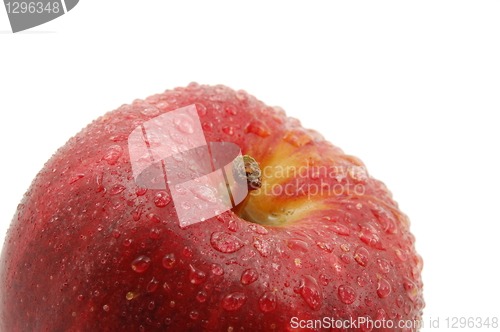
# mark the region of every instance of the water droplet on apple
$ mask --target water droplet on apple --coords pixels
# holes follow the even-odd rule
[[[402,296],[400,295],[399,295],[396,301],[396,305],[400,308],[403,306],[404,302],[404,300]]]
[[[407,315],[411,312],[412,306],[411,304],[407,303],[405,303],[404,310],[405,314]]]
[[[238,229],[238,224],[235,220],[231,219],[230,221],[229,219],[228,225],[228,229],[231,231],[236,232]]]
[[[362,332],[369,332],[373,331],[373,329],[374,323],[369,320],[362,322],[359,325]]]
[[[333,230],[336,233],[340,235],[349,236],[350,234],[350,230],[346,226],[339,224],[335,225],[329,225],[328,228],[329,229]]]
[[[369,307],[373,304],[373,299],[369,296],[367,296],[364,301],[365,305]]]
[[[214,263],[211,266],[211,270],[214,275],[219,276],[220,276],[224,274],[224,271],[220,264]]]
[[[276,294],[273,292],[266,292],[260,297],[259,302],[259,307],[262,311],[266,313],[271,312],[275,310],[277,306],[277,301]]]
[[[205,131],[212,131],[213,125],[211,122],[204,122],[202,125],[202,129]]]
[[[152,301],[148,304],[148,309],[151,310],[153,310],[155,307],[155,303],[156,302]]]
[[[162,261],[163,266],[167,269],[172,269],[176,261],[175,255],[174,253],[170,253],[165,256]]]
[[[181,115],[177,115],[174,119],[174,124],[177,129],[181,132],[188,134],[190,134],[194,132],[192,119],[187,115],[185,114],[179,114]]]
[[[123,150],[121,146],[117,145],[111,145],[107,150],[103,158],[109,165],[114,165],[117,163],[123,152]]]
[[[290,239],[286,241],[287,246],[294,251],[303,252],[303,253],[308,252],[309,248],[309,245],[304,241],[297,239]]]
[[[195,91],[200,89],[201,87],[199,83],[195,82],[190,82],[186,88],[187,91]]]
[[[128,292],[126,295],[126,299],[130,301],[131,300],[134,298],[134,293],[132,292]]]
[[[153,106],[149,106],[151,107],[147,107],[141,110],[140,109],[140,113],[146,116],[151,117],[156,116],[160,113],[159,109]]]
[[[398,314],[394,308],[391,308],[389,314],[390,319],[395,319],[398,315]]]
[[[138,273],[142,273],[146,271],[150,267],[151,261],[152,260],[148,257],[144,255],[141,255],[133,261],[131,265],[133,270]]]
[[[191,311],[190,314],[190,318],[194,320],[195,320],[199,317],[199,313],[196,311]]]
[[[200,284],[204,282],[206,278],[206,273],[197,268],[192,265],[189,265],[190,271],[189,279],[192,284]]]
[[[377,263],[380,269],[383,273],[389,273],[390,271],[390,264],[387,260],[378,258],[380,259],[377,259]]]
[[[225,295],[222,300],[222,306],[225,310],[230,311],[234,311],[239,309],[245,304],[246,300],[246,295],[240,292],[236,292]]]
[[[184,247],[182,252],[184,256],[189,258],[193,256],[193,251],[192,249],[188,247]]]
[[[183,144],[184,142],[182,138],[179,134],[175,132],[171,132],[170,135],[173,141],[177,143],[178,144]],[[171,156],[174,160],[178,162],[182,162],[184,159],[182,154],[180,153],[176,153]],[[179,151],[177,147],[175,146],[170,149],[174,152],[178,152]],[[168,165],[167,168],[168,171],[170,169]]]
[[[183,201],[181,204],[181,206],[184,210],[188,210],[192,207],[191,206],[187,201]]]
[[[357,296],[355,291],[352,287],[344,285],[340,285],[338,289],[338,296],[341,301],[346,304],[351,304],[355,301]]]
[[[363,247],[359,247],[356,251],[354,255],[356,262],[362,266],[366,266],[368,264],[369,258],[369,253],[367,249]]]
[[[146,193],[148,189],[146,188],[138,187],[135,192],[137,196],[142,196],[146,194],[144,193]]]
[[[158,207],[164,207],[170,203],[171,199],[170,195],[166,192],[162,191],[160,191],[156,193],[154,200],[155,205]]]
[[[251,268],[244,271],[241,276],[240,281],[242,285],[248,285],[254,282],[258,279],[259,276],[257,271],[254,269]]]
[[[226,112],[231,115],[235,115],[237,114],[237,110],[235,106],[231,105],[228,105],[225,109]]]
[[[369,231],[364,231],[359,234],[361,241],[370,246],[377,249],[382,250],[386,250],[379,236]]]
[[[258,234],[262,235],[266,235],[268,234],[268,230],[263,226],[258,224],[252,223],[251,222],[248,226],[251,230]]]
[[[103,181],[103,175],[104,175],[103,171],[96,173],[94,177],[94,182],[96,186],[95,188],[95,192],[98,193],[103,191],[104,190],[104,186],[102,185]]]
[[[116,125],[112,124],[108,124],[110,125],[106,125],[104,129],[107,134],[111,134],[116,128]]]
[[[413,303],[417,299],[418,295],[418,288],[416,284],[408,278],[405,278],[403,282],[403,286],[405,290],[407,295]]]
[[[117,239],[119,238],[121,234],[119,230],[113,230],[112,232],[112,236],[116,239]]]
[[[386,279],[382,278],[378,280],[377,293],[380,298],[384,298],[388,296],[391,292],[391,286],[389,282]]]
[[[196,300],[201,303],[205,302],[207,298],[208,297],[206,293],[202,291],[200,291],[196,296]]]
[[[152,213],[151,213],[147,215],[147,218],[152,221],[156,223],[160,223],[161,221],[161,219],[156,215]]]
[[[171,293],[172,289],[168,283],[166,282],[164,282],[163,286],[164,290],[168,293]]]
[[[190,189],[195,195],[198,198],[207,202],[211,203],[215,203],[217,200],[212,190],[209,188],[205,186],[197,186],[197,187]]]
[[[376,320],[378,321],[382,321],[387,319],[387,315],[385,310],[381,308],[377,310]]]
[[[256,237],[255,236],[253,245],[262,257],[268,257],[272,250],[270,242],[264,239],[263,239]]]
[[[396,254],[396,256],[399,260],[403,262],[407,260],[407,256],[405,252],[404,251],[404,250],[397,248],[394,249],[394,250]]]
[[[243,247],[244,245],[243,241],[231,234],[223,232],[215,232],[211,234],[211,239],[210,241],[213,248],[221,252],[226,253],[232,253],[237,251]]]
[[[74,174],[76,175],[72,175],[68,180],[68,184],[72,184],[76,182],[84,177],[84,174]]]
[[[185,195],[187,193],[187,189],[181,184],[177,184],[176,186],[175,184],[175,188],[176,192],[180,194],[181,195]]]
[[[316,243],[318,247],[328,253],[332,253],[333,252],[333,248],[330,244],[317,241],[319,242]]]
[[[329,279],[326,275],[323,274],[319,276],[319,280],[322,285],[324,286],[328,286],[330,280]]]
[[[107,312],[110,310],[109,304],[108,306],[107,304],[103,306],[103,310]]]
[[[81,294],[77,296],[77,298],[79,301],[83,301],[84,300],[84,296]]]
[[[195,104],[198,115],[198,116],[202,117],[206,115],[207,111],[205,106],[204,105],[200,103],[197,103]]]
[[[127,140],[128,136],[126,135],[115,135],[117,136],[113,136],[109,137],[109,140],[115,142],[119,142]]]
[[[228,135],[231,136],[235,135],[234,134],[234,128],[231,126],[224,126],[223,128],[222,126],[222,131]]]
[[[299,293],[312,310],[319,310],[322,305],[322,294],[321,289],[316,280],[316,279],[309,275],[304,275],[306,276],[302,276],[301,281],[299,288]]]
[[[247,133],[249,132],[257,135],[260,137],[267,137],[271,135],[271,131],[267,125],[263,122],[259,120],[255,120],[251,122],[246,126],[245,131]]]
[[[298,148],[303,146],[311,142],[312,142],[313,139],[311,135],[304,130],[306,129],[298,128],[294,128],[285,133],[284,140],[288,143]]]
[[[154,228],[150,230],[150,238],[154,240],[156,240],[160,238],[161,233],[160,229],[156,228]]]
[[[109,194],[112,195],[117,195],[124,191],[126,188],[126,187],[120,184],[118,184],[114,186],[109,190]]]
[[[350,257],[346,254],[341,254],[340,256],[340,260],[346,264],[349,264],[350,262]]]
[[[240,100],[241,101],[246,101],[248,98],[246,91],[242,90],[238,90],[235,94],[236,98]]]
[[[148,293],[153,293],[158,287],[159,283],[160,282],[154,279],[156,278],[153,278],[148,284],[146,287],[146,289]]]
[[[362,276],[358,276],[356,279],[357,283],[360,287],[364,287],[366,284],[366,279]]]
[[[138,221],[141,218],[142,214],[142,206],[137,206],[133,211],[132,209],[131,214],[134,221]]]
[[[348,168],[348,172],[347,172],[350,178],[356,183],[361,183],[363,184],[367,182],[368,176],[367,172],[366,171],[366,167],[362,166],[355,165]],[[358,162],[358,163],[362,165],[362,162],[357,158],[349,155],[350,159],[355,158]],[[362,208],[362,204],[358,203],[356,207],[358,210]]]

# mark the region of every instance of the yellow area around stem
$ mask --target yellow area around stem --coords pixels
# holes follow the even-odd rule
[[[260,189],[250,192],[245,201],[238,206],[233,211],[242,218],[248,221],[270,226],[285,226],[304,219],[313,212],[332,208],[331,198],[326,196],[318,196],[312,197],[298,193],[292,189],[296,180],[302,181],[306,184],[311,180],[304,176],[305,172],[301,174],[300,170],[304,171],[310,165],[324,164],[326,160],[335,160],[338,156],[325,149],[324,153],[320,154],[316,145],[309,145],[298,148],[283,141],[259,161],[262,172],[262,185]]]

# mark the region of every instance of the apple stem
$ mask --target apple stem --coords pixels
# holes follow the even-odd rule
[[[232,170],[234,178],[238,183],[243,184],[246,182],[249,191],[256,190],[260,188],[262,184],[261,170],[258,164],[254,158],[248,155],[244,155],[237,158],[233,164]],[[244,173],[240,170],[244,169]]]
[[[248,155],[244,155],[238,158],[233,162],[232,173],[233,171],[233,176],[236,182],[241,185],[246,185],[248,189],[248,192],[259,189],[262,185],[261,170],[256,160],[252,157]],[[236,214],[241,217],[247,204],[249,200],[250,195],[246,195],[248,196],[240,203],[231,210]]]

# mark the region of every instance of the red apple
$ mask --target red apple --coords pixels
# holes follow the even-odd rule
[[[315,131],[303,128],[297,119],[287,117],[281,108],[267,106],[242,90],[237,92],[223,86],[203,86],[193,83],[185,88],[178,88],[124,105],[96,120],[59,149],[36,177],[19,206],[7,235],[0,262],[0,329],[5,332],[38,331],[288,331],[310,330],[314,323],[317,331],[416,331],[424,307],[421,276],[422,260],[415,250],[407,216],[401,212],[384,184],[369,176],[360,159],[345,154]],[[235,157],[233,164],[226,162],[237,154],[238,146],[246,157]],[[209,156],[200,140],[205,140],[212,148]],[[208,173],[203,167],[211,168],[215,176],[202,178]]]

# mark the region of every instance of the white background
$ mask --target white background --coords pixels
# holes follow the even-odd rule
[[[18,203],[34,177],[54,151],[92,120],[124,103],[194,81],[205,84],[224,84],[236,89],[244,89],[268,104],[282,106],[290,115],[301,119],[304,125],[322,132],[331,142],[364,161],[372,175],[384,181],[392,191],[402,210],[410,216],[418,250],[424,259],[425,324],[432,318],[440,317],[440,330],[445,330],[445,317],[499,317],[499,234],[500,172],[498,116],[500,109],[500,1],[363,1],[321,2],[151,1],[83,0],[69,13],[53,21],[22,33],[12,35],[5,10],[0,7],[0,95],[1,143],[0,232],[2,240]]]

